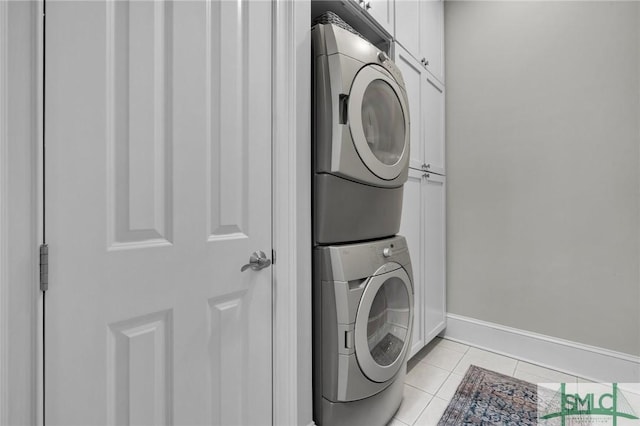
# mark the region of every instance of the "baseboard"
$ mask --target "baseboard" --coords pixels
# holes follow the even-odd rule
[[[540,365],[551,369],[560,370],[579,377],[598,382],[640,383],[640,357],[609,350],[501,325],[454,314],[448,314],[447,327],[444,332],[444,337],[448,339],[504,355]]]

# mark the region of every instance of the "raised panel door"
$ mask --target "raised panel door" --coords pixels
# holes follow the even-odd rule
[[[424,336],[424,277],[423,273],[424,263],[423,241],[424,231],[424,206],[423,187],[424,181],[423,172],[410,168],[408,179],[404,186],[402,216],[399,234],[406,238],[407,245],[412,263],[414,294],[414,307],[412,340],[409,357],[413,356],[425,345]]]
[[[445,167],[445,117],[444,90],[440,84],[429,73],[425,72],[424,74],[422,104],[422,112],[424,139],[424,160],[426,164],[426,169],[430,172],[441,174],[446,174]]]
[[[444,83],[444,63],[443,59],[444,35],[444,4],[443,0],[419,0],[421,21],[419,37],[420,41],[421,59],[424,58],[426,67],[440,82]]]
[[[412,168],[420,169],[424,163],[423,122],[423,115],[421,94],[423,83],[423,69],[417,61],[404,49],[400,46],[396,44],[395,53],[395,62],[402,74],[405,84],[408,100],[410,127],[410,159],[409,166]]]
[[[419,58],[421,54],[420,45],[420,38],[416,35],[420,34],[420,8],[418,0],[396,0],[395,3],[396,26],[396,41],[402,45],[412,56]]]
[[[362,5],[376,21],[392,36],[394,36],[395,26],[395,13],[394,0],[365,0]]]
[[[424,321],[425,343],[427,343],[446,327],[446,242],[445,238],[446,222],[446,177],[429,173],[424,186],[424,202],[425,208],[424,221],[425,225],[424,260],[425,264],[424,271]]]
[[[272,418],[271,302],[271,269],[239,271],[254,250],[271,250],[271,3],[248,1],[119,1],[48,1],[46,20],[46,174],[46,239],[49,245],[49,289],[45,295],[45,418],[48,425],[129,424],[169,425],[174,424],[269,424]]]

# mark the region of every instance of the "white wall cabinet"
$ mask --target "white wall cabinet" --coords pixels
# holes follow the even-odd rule
[[[395,4],[394,0],[358,0],[358,3],[393,37],[395,34]]]
[[[423,234],[425,223],[424,219],[423,172],[418,170],[410,169],[408,179],[404,186],[403,203],[400,232],[406,239],[412,263],[414,290],[414,317],[412,339],[412,345],[410,351],[410,358],[425,346],[424,319],[424,289],[423,271],[425,264],[419,260],[424,258],[424,247]]]
[[[443,59],[444,37],[444,4],[443,0],[420,0],[420,15],[421,21],[419,39],[420,37],[420,47],[421,57],[428,71],[432,73],[440,82],[444,83],[444,63]]]
[[[411,142],[410,167],[434,173],[445,174],[445,149],[444,126],[444,86],[427,71],[419,63],[409,52],[400,45],[396,44],[395,51],[395,62],[402,72],[407,91],[410,116],[410,137]]]
[[[405,184],[400,234],[406,237],[413,267],[414,289],[414,323],[410,356],[414,355],[446,328],[446,227],[445,126],[445,88],[441,80],[428,71],[433,63],[426,64],[426,60],[421,61],[409,50],[428,45],[417,39],[416,34],[424,35],[423,27],[427,10],[436,15],[428,18],[438,20],[437,10],[441,10],[442,3],[429,1],[422,2],[399,0],[396,3],[397,37],[401,44],[404,36],[405,45],[395,44],[395,62],[402,72],[407,91],[410,117],[410,131],[411,148],[409,178]],[[440,22],[438,31],[443,30]],[[438,43],[430,41],[434,47]]]
[[[420,109],[422,126],[423,132],[422,147],[424,165],[424,169],[429,172],[441,174],[445,174],[445,104],[444,87],[427,72],[423,72],[424,77],[421,88],[422,88],[421,105]]]
[[[446,327],[446,209],[446,177],[433,173],[425,173],[424,178],[423,192],[424,202],[424,257],[420,260],[424,262],[423,280],[424,284],[424,334],[425,344],[437,336]]]
[[[422,143],[423,125],[422,103],[424,79],[424,70],[416,60],[404,49],[400,46],[396,44],[395,51],[395,62],[402,74],[404,80],[408,98],[410,122],[410,167],[416,169],[421,169],[424,163],[424,144]]]
[[[396,40],[422,64],[439,82],[444,83],[444,57],[443,53],[444,43],[444,4],[442,0],[397,0],[395,4],[396,22]]]
[[[414,321],[410,356],[414,355],[446,327],[446,318],[445,219],[445,176],[410,169],[408,181],[405,183],[400,234],[406,237],[412,262],[414,286]]]

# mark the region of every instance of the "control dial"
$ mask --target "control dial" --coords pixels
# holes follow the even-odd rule
[[[393,253],[390,247],[387,247],[383,249],[382,253],[385,258],[391,257]]]

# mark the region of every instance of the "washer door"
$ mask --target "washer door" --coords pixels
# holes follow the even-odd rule
[[[408,106],[399,86],[388,72],[382,67],[375,65],[370,65],[362,68],[355,77],[350,92],[348,104],[348,114],[350,129],[354,144],[359,156],[369,170],[381,179],[391,180],[397,177],[407,165],[409,153],[409,121]]]
[[[397,373],[404,363],[406,354],[410,344],[413,320],[413,292],[409,276],[403,268],[399,267],[393,271],[379,275],[375,275],[370,278],[361,297],[356,317],[355,330],[355,354],[362,372],[371,380],[377,382],[384,382],[390,379]]]

